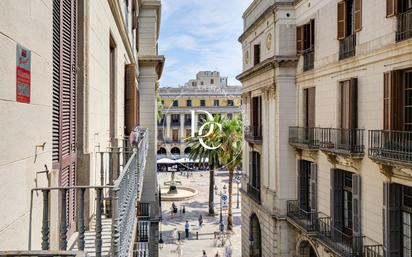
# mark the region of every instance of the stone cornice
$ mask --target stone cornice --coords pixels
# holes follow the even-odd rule
[[[132,46],[130,42],[131,42],[128,35],[124,21],[123,16],[120,5],[119,6],[119,1],[113,0],[108,0],[109,5],[113,16],[120,34],[127,53],[131,63],[136,63],[136,60],[134,55],[133,54]]]
[[[279,67],[291,65],[296,65],[298,60],[298,56],[275,56],[267,59],[236,76],[236,79],[242,82],[246,80],[254,77],[274,68]]]
[[[153,65],[155,66],[157,75],[159,80],[162,74],[165,61],[165,57],[162,55],[148,55],[146,56],[139,56],[138,58],[139,66],[142,65],[142,66]]]
[[[276,11],[278,7],[286,6],[290,6],[293,7],[295,3],[291,2],[277,2],[267,8],[249,27],[247,27],[240,37],[238,39],[239,42],[242,43],[242,41],[254,31],[265,19],[268,16]]]

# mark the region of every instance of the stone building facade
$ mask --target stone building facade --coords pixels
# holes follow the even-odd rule
[[[42,248],[43,199],[41,194],[33,194],[32,217],[30,217],[30,189],[66,186],[102,186],[101,169],[100,154],[124,147],[131,130],[139,125],[148,127],[151,139],[145,183],[141,201],[154,204],[152,216],[153,228],[152,235],[156,236],[158,215],[157,201],[154,197],[157,184],[155,180],[155,115],[150,116],[156,109],[154,87],[162,72],[164,57],[157,54],[157,44],[161,7],[160,1],[142,0],[76,1],[71,0],[7,1],[0,2],[0,53],[1,59],[0,68],[2,89],[0,93],[0,111],[2,138],[0,161],[1,205],[10,207],[0,212],[0,250],[27,250],[29,244],[33,250]],[[58,250],[61,205],[59,195],[51,193],[49,199],[50,250]],[[19,63],[19,55],[26,55],[31,54],[31,67],[30,89],[22,98],[16,90],[16,67]],[[74,220],[78,218],[78,198],[71,191],[68,196],[68,251],[71,241],[76,241],[77,229]],[[86,220],[88,229],[95,215],[95,196],[92,192],[86,195]],[[125,161],[114,157],[110,161],[125,166]],[[158,237],[152,251],[156,257]],[[32,235],[29,243],[29,227]]]
[[[184,86],[174,87],[159,87],[159,93],[163,106],[161,119],[158,120],[157,132],[158,138],[157,150],[158,158],[166,157],[176,159],[185,157],[190,151],[183,140],[191,135],[192,124],[196,131],[201,123],[205,118],[206,114],[200,111],[206,111],[213,115],[220,114],[226,118],[230,118],[241,117],[241,86],[227,86],[227,77],[221,77],[219,72],[215,71],[201,71],[196,74],[196,79],[189,80]],[[192,120],[192,111],[195,111],[194,115],[194,120]]]
[[[407,1],[372,1],[350,0],[338,1],[322,0],[316,1],[303,0],[299,1],[254,1],[244,14],[245,32],[240,39],[243,46],[244,71],[239,77],[243,84],[243,100],[252,120],[249,124],[263,129],[248,128],[246,135],[250,147],[258,149],[259,154],[250,153],[250,148],[245,152],[246,163],[256,160],[250,168],[246,167],[242,211],[242,226],[243,256],[410,256],[410,206],[412,141],[410,99],[412,56],[411,4]],[[255,90],[267,86],[263,81],[263,72],[259,72],[259,66],[267,60],[273,61],[288,56],[295,61],[290,71],[291,83],[286,89],[290,92],[282,100],[282,83],[286,80],[272,81],[274,102],[284,100],[288,105],[265,105],[265,96],[260,100],[253,100],[254,90],[248,90],[250,81],[256,82]],[[272,226],[266,227],[268,218],[262,215],[260,209],[264,209],[266,205],[274,209],[272,216],[274,224],[287,223],[281,233]],[[289,39],[290,53],[266,54],[265,43],[274,42],[274,51],[287,49],[279,41]],[[272,178],[274,182],[273,201],[264,203]],[[281,152],[266,150],[265,145],[271,139]],[[274,74],[282,69],[282,65],[274,65]],[[253,111],[253,107],[261,105],[262,111]],[[272,128],[276,128],[266,136],[264,132]],[[257,74],[248,80],[247,73]],[[279,154],[288,156],[280,159],[275,158]],[[260,55],[260,62],[254,55],[257,51]],[[274,29],[271,28],[271,18],[274,18]],[[265,242],[270,233],[273,240]],[[281,27],[285,20],[289,21],[288,25]],[[290,191],[281,189],[285,184]],[[282,115],[280,119],[268,119]],[[261,143],[262,153],[257,147]],[[276,164],[266,165],[273,160]],[[258,248],[255,242],[262,243]]]

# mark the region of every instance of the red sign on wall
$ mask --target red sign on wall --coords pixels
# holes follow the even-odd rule
[[[31,69],[31,51],[18,44],[17,43],[16,54],[16,101],[24,103],[30,103]]]

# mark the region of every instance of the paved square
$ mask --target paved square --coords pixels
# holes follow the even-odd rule
[[[178,212],[175,218],[171,216],[171,208],[172,202],[162,201],[162,212],[163,220],[160,228],[165,243],[163,249],[160,249],[160,257],[178,256],[176,250],[177,246],[174,241],[172,235],[172,231],[176,228],[180,232],[182,240],[182,248],[183,252],[182,257],[202,257],[202,250],[206,251],[208,257],[214,257],[217,251],[220,257],[224,257],[224,247],[219,247],[215,246],[214,232],[219,231],[219,219],[220,203],[219,196],[215,195],[215,211],[216,215],[212,217],[208,215],[209,174],[209,172],[202,171],[200,172],[193,172],[193,176],[188,177],[176,173],[176,180],[181,181],[183,186],[195,188],[199,191],[199,195],[191,199],[174,203],[178,206]],[[241,222],[241,213],[240,208],[236,208],[237,184],[233,182],[233,200],[232,204],[233,210],[233,220],[234,226],[233,233],[230,237],[230,241],[232,245],[232,257],[241,257],[241,232],[240,228]],[[215,182],[219,189],[218,191],[222,189],[225,183],[228,188],[228,173],[225,171],[218,171],[215,175]],[[158,173],[160,186],[163,186],[165,181],[169,181],[171,176],[171,172],[167,173]],[[190,238],[185,240],[184,224],[187,219],[190,225]],[[198,220],[200,213],[203,217],[203,226],[199,231]],[[223,211],[223,221],[226,228],[227,218],[227,211]],[[185,206],[185,214],[181,213],[182,206]],[[198,234],[198,239],[196,239],[196,231]]]

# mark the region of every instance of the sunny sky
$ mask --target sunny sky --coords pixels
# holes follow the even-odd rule
[[[242,16],[243,12],[252,0],[162,0],[162,20],[159,47],[160,54],[166,55],[166,65],[160,82],[161,86],[175,86],[184,84],[187,80],[194,78],[197,71],[202,70],[215,70],[220,71],[222,76],[228,76],[230,85],[241,85],[235,78],[241,71],[242,62],[241,47],[237,40],[242,32],[243,23]]]

